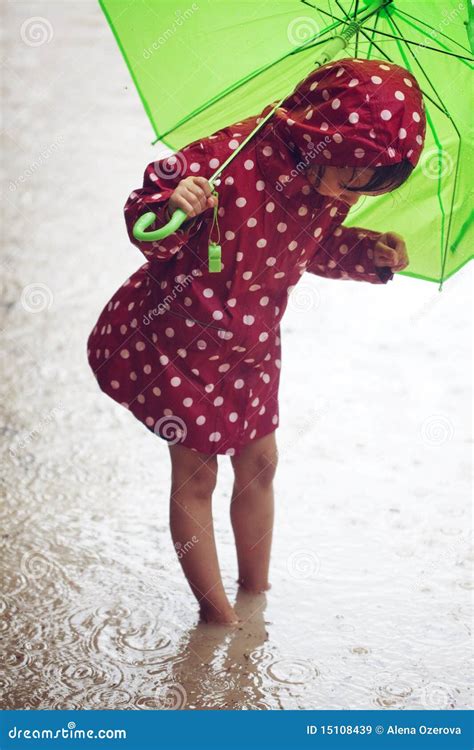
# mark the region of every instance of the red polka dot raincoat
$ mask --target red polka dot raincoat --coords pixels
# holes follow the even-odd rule
[[[345,59],[324,65],[306,77],[220,176],[218,221],[221,239],[223,268],[219,273],[208,272],[208,244],[214,209],[208,209],[168,238],[155,243],[135,241],[131,230],[137,218],[150,209],[159,217],[151,230],[166,223],[167,201],[181,179],[192,174],[208,178],[274,105],[268,105],[260,115],[229,126],[200,141],[193,142],[174,155],[147,165],[142,187],[131,192],[124,209],[129,239],[141,250],[147,261],[117,290],[102,311],[88,339],[88,360],[101,389],[161,438],[207,454],[237,455],[244,445],[275,430],[279,423],[278,394],[281,360],[280,323],[291,292],[305,271],[321,276],[382,284],[394,277],[389,268],[375,268],[372,249],[380,233],[361,228],[345,228],[342,224],[349,210],[347,203],[317,194],[304,173],[309,163],[342,166],[375,166],[393,164],[406,157],[414,166],[420,157],[425,135],[425,109],[416,79],[408,71],[393,64],[359,59]]]

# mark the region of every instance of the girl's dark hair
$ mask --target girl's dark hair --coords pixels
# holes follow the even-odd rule
[[[366,184],[358,187],[344,187],[349,191],[357,192],[360,191],[369,192],[384,189],[394,190],[402,185],[408,178],[411,174],[414,168],[408,159],[405,159],[392,165],[374,167],[374,173]],[[318,168],[318,175],[320,181],[324,173],[324,166],[320,165]],[[355,173],[356,167],[353,167],[353,173],[349,181],[351,181]]]
[[[347,187],[347,191],[360,191],[369,192],[384,189],[394,190],[402,185],[408,178],[411,174],[414,168],[408,159],[404,159],[401,161],[392,165],[375,167],[373,175],[365,185],[355,188]]]

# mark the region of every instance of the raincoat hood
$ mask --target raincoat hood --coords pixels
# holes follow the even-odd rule
[[[291,180],[291,172],[298,165],[302,168],[311,164],[322,164],[327,166],[374,167],[390,165],[406,159],[415,167],[422,152],[426,129],[426,117],[422,94],[415,78],[407,69],[391,63],[357,58],[346,58],[320,66],[300,82],[290,96],[286,98],[262,129],[257,149],[262,169],[283,185]],[[274,102],[262,111],[260,118],[264,116],[274,107]]]

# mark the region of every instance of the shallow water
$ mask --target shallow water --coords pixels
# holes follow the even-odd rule
[[[229,459],[220,455],[215,505],[216,530],[225,586],[245,623],[235,630],[197,624],[197,608],[181,573],[168,530],[169,465],[166,445],[99,391],[86,362],[86,338],[106,300],[143,261],[125,236],[122,208],[129,191],[139,185],[144,167],[155,155],[150,128],[111,35],[95,3],[9,3],[3,10],[9,30],[5,40],[6,104],[3,139],[9,150],[4,201],[9,232],[2,262],[2,338],[6,353],[2,413],[1,599],[1,707],[6,708],[154,709],[158,708],[325,709],[366,708],[466,708],[471,706],[472,648],[470,638],[471,574],[469,337],[473,337],[466,310],[472,291],[471,271],[465,268],[439,294],[435,285],[400,277],[386,287],[304,278],[293,293],[283,328],[283,362],[275,527],[270,592],[256,597],[237,592],[235,554],[228,514],[232,483]],[[22,41],[21,26],[34,15],[47,19],[52,31],[51,39],[36,47]],[[397,229],[395,211],[389,228]]]

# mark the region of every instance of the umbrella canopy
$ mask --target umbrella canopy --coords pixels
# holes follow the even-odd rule
[[[344,48],[334,54],[335,60],[350,56],[392,62],[405,68],[416,77],[424,96],[427,124],[424,151],[409,181],[393,193],[375,198],[362,198],[352,210],[345,225],[366,226],[378,231],[394,230],[404,236],[409,250],[410,265],[402,274],[441,283],[473,257],[474,238],[472,208],[473,137],[471,120],[473,59],[468,38],[468,10],[459,0],[372,0],[363,2],[344,0],[280,0],[272,6],[260,0],[205,0],[187,5],[171,1],[100,0],[127,63],[158,140],[175,151],[226,126],[262,111],[269,102],[284,99],[315,67],[315,62],[330,40],[341,33],[349,38],[354,22],[362,23]]]

